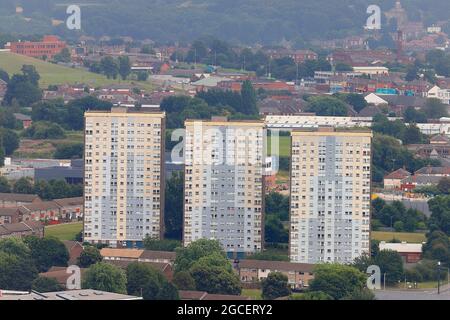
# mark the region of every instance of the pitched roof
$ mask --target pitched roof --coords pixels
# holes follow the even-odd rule
[[[358,114],[358,116],[363,117],[373,117],[378,114],[382,113],[381,109],[377,106],[373,105],[369,105],[361,110]]]
[[[82,197],[74,197],[70,198],[66,198],[52,200],[61,207],[70,206],[74,206],[83,205],[84,203],[84,198]]]
[[[112,264],[120,268],[125,269],[132,263],[137,263],[144,264],[148,265],[157,270],[161,272],[164,272],[167,268],[171,268],[171,266],[169,263],[151,262],[136,261],[118,260],[103,260],[106,262],[110,264]]]
[[[315,266],[314,264],[295,263],[282,261],[277,261],[255,260],[250,260],[246,259],[239,261],[239,268],[254,269],[264,269],[280,271],[284,271],[307,272],[312,272]]]
[[[37,199],[39,199],[39,196],[35,194],[28,194],[8,193],[0,193],[0,201],[9,201],[24,202],[28,202],[30,203]]]
[[[28,221],[26,222],[4,224],[0,225],[0,235],[8,235],[13,233],[30,231],[34,231],[38,229],[43,229],[44,227],[41,222],[35,221]]]
[[[445,135],[443,134],[439,134],[434,136],[430,139],[430,143],[450,143],[450,139]]]
[[[77,241],[68,240],[64,240],[62,241],[69,252],[72,251],[70,250],[76,246],[81,246],[82,248],[82,244]]]
[[[18,208],[0,208],[0,216],[14,216],[18,215]]]
[[[32,120],[31,116],[20,113],[15,113],[13,114],[16,119],[22,121],[30,121]]]
[[[179,290],[179,296],[181,300],[203,300],[203,299],[208,293],[203,291],[185,290]]]
[[[405,178],[411,176],[411,173],[406,170],[402,168],[399,169],[390,173],[383,178],[386,179],[393,179],[400,180]]]
[[[164,251],[144,250],[140,257],[139,256],[140,259],[157,260],[163,260],[161,259],[168,260],[175,260],[176,256],[176,253],[174,252]]]
[[[382,250],[391,250],[403,253],[417,253],[422,252],[422,244],[420,243],[408,243],[404,242],[400,243],[392,243],[380,242],[379,245],[379,249]]]
[[[58,209],[61,207],[54,201],[44,201],[40,202],[27,204],[20,206],[20,211],[26,213],[26,212],[43,211],[54,209]]]
[[[125,258],[138,259],[142,254],[144,250],[138,249],[125,249],[105,248],[101,248],[100,252],[103,257],[108,257]]]
[[[435,167],[427,166],[420,169],[415,172],[415,175],[450,175],[450,167]]]
[[[436,186],[443,177],[439,176],[434,176],[420,175],[418,176],[411,176],[406,178],[402,180],[402,183],[409,183],[417,185],[432,185],[435,184]]]

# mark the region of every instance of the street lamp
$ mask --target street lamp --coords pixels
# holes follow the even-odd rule
[[[442,262],[438,261],[438,294],[440,294],[440,269],[441,263]]]

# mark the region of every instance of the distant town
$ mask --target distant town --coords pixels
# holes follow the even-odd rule
[[[411,18],[400,0],[383,17],[389,29],[361,28],[360,34],[332,40],[317,39],[299,47],[287,42],[279,45],[240,45],[213,37],[203,37],[181,44],[121,37],[80,35],[76,40],[50,34],[34,36],[0,33],[0,300],[450,300],[450,40],[446,21],[431,24]],[[16,14],[23,15],[23,8],[17,6]]]

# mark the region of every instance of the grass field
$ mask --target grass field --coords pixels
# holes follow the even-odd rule
[[[405,241],[411,243],[419,243],[426,242],[426,238],[424,233],[415,233],[393,232],[377,231],[373,231],[371,232],[372,236],[372,240],[386,241],[390,241],[394,238],[401,241]]]
[[[63,224],[50,226],[46,226],[45,229],[45,236],[48,237],[55,237],[61,240],[74,240],[75,236],[82,230],[82,226],[83,226],[82,222],[77,222],[75,223]]]
[[[53,155],[58,145],[66,144],[83,143],[84,136],[82,131],[66,131],[66,138],[62,139],[56,139],[38,140],[26,139],[22,138],[20,142],[19,148],[14,152],[13,156],[17,158],[38,158],[42,159],[49,158],[53,158]]]
[[[279,139],[279,151],[274,153],[282,157],[289,157],[290,155],[290,137],[288,136],[280,136]],[[272,149],[271,151],[272,145],[272,139],[268,139],[267,147],[267,151],[268,155],[272,155]]]
[[[241,295],[242,296],[246,297],[250,297],[253,300],[262,300],[262,291],[259,289],[243,289]]]
[[[101,86],[111,84],[118,84],[119,80],[108,79],[104,76],[99,74],[89,72],[84,70],[62,66],[29,57],[6,52],[0,52],[0,68],[8,72],[11,76],[15,73],[20,73],[23,64],[34,65],[41,76],[40,85],[43,88],[47,88],[50,84],[54,85],[63,84],[75,84],[79,83],[88,84],[92,86]],[[154,86],[149,82],[135,82],[136,86],[145,89],[151,90]],[[130,84],[130,81],[121,81],[120,83],[125,83]]]

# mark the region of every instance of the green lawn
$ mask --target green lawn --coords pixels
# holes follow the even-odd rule
[[[372,238],[372,240],[386,241],[390,241],[394,238],[401,241],[405,241],[411,243],[419,243],[426,242],[426,238],[424,233],[416,233],[396,232],[374,231],[371,232]]]
[[[242,289],[241,297],[242,296],[249,297],[253,300],[262,300],[262,291],[259,289]]]
[[[290,155],[290,147],[291,149],[290,142],[290,137],[288,136],[280,136],[279,139],[279,150],[274,153],[282,157],[289,157]],[[268,155],[272,155],[272,149],[271,151],[272,145],[272,139],[268,139],[267,147],[267,151]]]
[[[20,73],[23,64],[34,65],[41,76],[40,85],[43,88],[47,88],[50,84],[54,85],[63,84],[75,84],[79,83],[88,84],[92,86],[100,86],[118,83],[123,83],[130,84],[132,81],[123,81],[108,79],[104,76],[99,74],[89,72],[84,70],[62,66],[25,56],[15,54],[8,52],[0,52],[0,68],[8,72],[11,76],[15,73]],[[136,86],[145,89],[151,89],[155,87],[149,82],[136,82]]]
[[[82,222],[78,222],[74,223],[64,224],[50,226],[46,226],[45,229],[45,236],[48,237],[55,237],[61,240],[74,240],[76,235],[82,230],[83,224]]]

